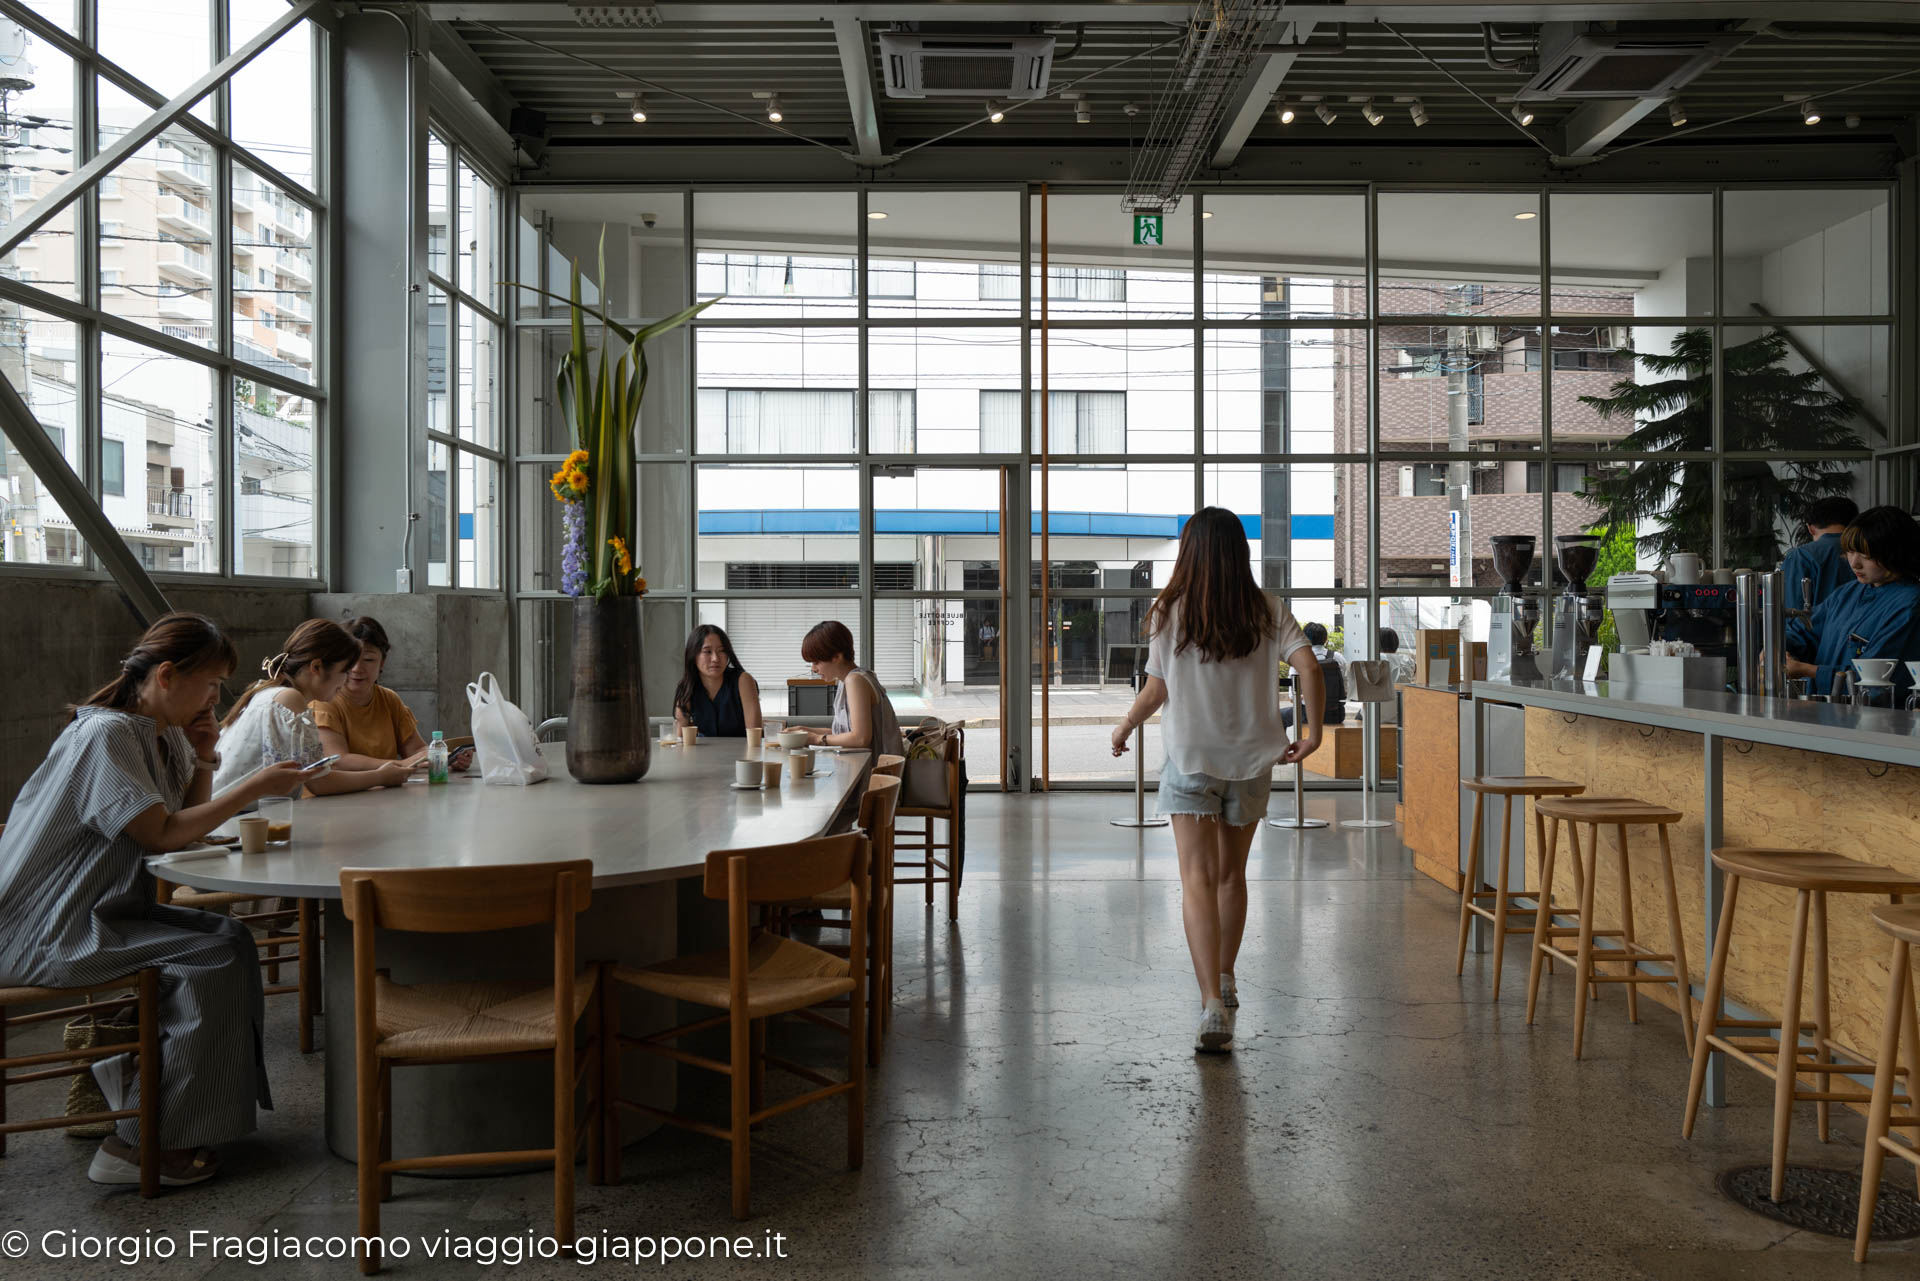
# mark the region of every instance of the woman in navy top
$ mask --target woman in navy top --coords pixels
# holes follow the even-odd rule
[[[757,682],[742,667],[723,628],[710,624],[701,624],[692,631],[685,650],[684,672],[674,699],[676,726],[694,725],[705,737],[744,737],[748,728],[760,728],[763,724]]]
[[[1853,669],[1853,659],[1861,657],[1901,660],[1893,674],[1897,698],[1904,698],[1912,683],[1903,663],[1920,659],[1920,524],[1898,507],[1882,506],[1863,513],[1842,534],[1842,547],[1853,578],[1819,604],[1808,621],[1792,620],[1786,635],[1786,675],[1811,678],[1815,692],[1827,692],[1837,671]]]

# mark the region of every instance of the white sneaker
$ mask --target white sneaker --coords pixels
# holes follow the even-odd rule
[[[1232,1050],[1233,1033],[1223,1006],[1218,1001],[1207,1003],[1195,1040],[1195,1051],[1209,1053],[1226,1053]]]
[[[1219,977],[1219,986],[1222,1003],[1225,1008],[1232,1009],[1238,1008],[1239,1004],[1235,979],[1232,974],[1223,972]]]

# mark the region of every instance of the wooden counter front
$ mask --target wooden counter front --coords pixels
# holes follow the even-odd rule
[[[1461,856],[1460,720],[1466,705],[1458,693],[1410,685],[1400,685],[1402,757],[1400,811],[1403,842],[1413,854],[1415,867],[1453,893],[1459,893]]]

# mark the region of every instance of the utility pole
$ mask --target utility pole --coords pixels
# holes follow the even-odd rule
[[[1457,541],[1458,552],[1450,579],[1452,626],[1461,628],[1471,615],[1467,603],[1473,583],[1473,542],[1469,502],[1472,483],[1472,462],[1457,458],[1448,463],[1447,484],[1450,542]],[[1448,433],[1448,450],[1454,454],[1465,454],[1469,448],[1470,371],[1469,326],[1454,323],[1447,328],[1446,358]],[[1460,318],[1466,302],[1466,288],[1457,284],[1448,287],[1448,315]]]

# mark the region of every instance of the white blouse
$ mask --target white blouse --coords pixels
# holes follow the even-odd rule
[[[237,784],[263,766],[285,760],[312,762],[324,754],[313,719],[307,710],[296,712],[276,702],[277,689],[261,689],[248,703],[237,720],[222,731],[218,746],[221,762],[212,786],[215,794]]]
[[[1196,646],[1175,654],[1180,622],[1177,617],[1150,638],[1147,674],[1162,679],[1169,693],[1160,717],[1166,760],[1180,773],[1205,775],[1224,780],[1250,779],[1269,773],[1290,740],[1280,717],[1278,663],[1309,643],[1292,614],[1277,608],[1277,629],[1244,658],[1223,662],[1208,661]]]

